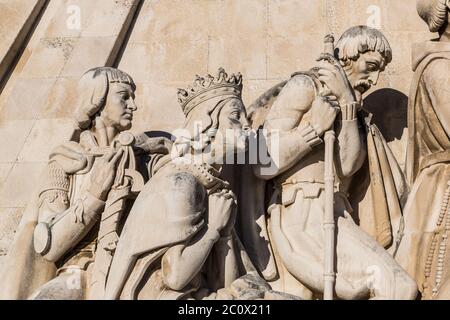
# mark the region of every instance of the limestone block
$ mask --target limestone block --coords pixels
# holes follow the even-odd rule
[[[428,32],[427,26],[420,18],[417,13],[415,3],[409,0],[397,0],[395,1],[389,1],[383,6],[389,21],[389,26],[388,24],[389,31],[394,32],[402,31],[415,32],[419,31]]]
[[[41,38],[39,44],[33,51],[24,68],[21,77],[26,78],[56,77],[60,75],[63,68],[70,56],[79,39],[76,38],[59,37],[55,38]]]
[[[116,36],[121,32],[123,24],[130,13],[132,14],[136,6],[139,1],[133,0],[102,0],[101,2],[86,0],[65,0],[59,2],[51,23],[45,32],[45,36],[50,38],[65,37]],[[79,19],[79,25],[77,25],[76,19]]]
[[[323,34],[308,33],[297,38],[274,37],[270,39],[268,49],[268,78],[289,78],[291,74],[297,71],[307,71],[314,65],[315,61],[323,51]]]
[[[326,28],[325,1],[310,0],[294,1],[275,0],[275,1],[268,1],[269,13],[268,30],[271,37],[290,37],[295,38],[302,37],[308,33],[326,33]]]
[[[55,147],[68,140],[69,140],[73,132],[73,119],[58,118],[60,119],[47,119],[37,120],[25,142],[21,151],[18,157],[18,162],[32,162],[34,161],[43,162],[47,161],[50,153]]]
[[[237,37],[230,38],[210,39],[209,44],[209,56],[208,71],[213,73],[221,66],[230,72],[241,72],[245,79],[264,79],[266,76],[266,52],[267,42],[265,37],[259,37],[257,36],[247,40],[247,46],[242,46],[244,39]],[[230,52],[235,52],[240,54],[230,54]]]
[[[133,78],[136,82],[141,81],[150,75],[147,74],[152,73],[152,71],[142,67],[142,64],[137,62],[144,62],[142,57],[146,57],[147,44],[143,42],[130,42],[127,47],[125,53],[122,58],[120,62],[120,69],[129,74],[133,76]],[[137,90],[142,90],[138,86]]]
[[[115,48],[116,44],[116,37],[113,36],[109,37],[83,37],[79,39],[61,73],[61,77],[81,77],[83,73],[92,68],[99,66],[105,65],[111,53]]]
[[[17,120],[13,121],[6,121],[0,123],[0,144],[2,147],[0,154],[0,162],[12,162],[16,161],[18,155],[35,122],[34,120]]]
[[[156,34],[148,44],[146,52],[147,59],[146,69],[148,72],[145,81],[179,81],[181,80],[188,81],[197,73],[206,73],[208,65],[208,38],[206,34],[198,32],[193,34],[188,34],[184,37],[181,33],[178,38],[167,38],[162,34]]]
[[[32,27],[34,22],[46,2],[42,0],[2,0],[0,3],[0,79],[2,79],[8,71],[16,56],[19,51]]]
[[[92,14],[82,27],[81,37],[86,37],[95,36],[95,37],[118,36],[123,30],[124,24],[129,23],[129,20],[134,13],[138,4],[141,0],[104,0],[100,3],[87,0],[82,1],[81,10],[82,14]]]
[[[50,23],[55,11],[60,1],[49,1],[34,31],[32,35],[30,33],[30,38],[28,43],[22,54],[19,58],[15,67],[4,87],[1,93],[0,98],[0,108],[5,106],[18,81],[22,78],[23,74],[23,70],[35,49],[38,47],[42,38],[45,38],[45,31],[47,27]]]
[[[27,163],[16,163],[13,167],[11,171],[0,190],[0,207],[25,207],[28,202],[31,195],[39,184],[39,177],[47,163],[48,162],[29,162]]]
[[[7,177],[13,166],[13,163],[11,162],[3,162],[5,163],[0,163],[0,188],[2,188],[3,184]]]
[[[393,60],[386,70],[387,75],[393,75],[404,76],[404,79],[408,79],[405,81],[409,83],[412,77],[407,78],[406,76],[410,74],[412,75],[412,63],[411,48],[414,43],[421,42],[425,41],[430,39],[430,33],[426,32],[403,32],[401,33],[385,32],[386,36],[390,43],[391,47],[393,51]]]
[[[76,89],[79,80],[79,76],[75,78],[58,78],[51,88],[51,92],[39,110],[38,118],[68,118],[72,117],[78,102],[78,94]]]
[[[149,31],[151,25],[156,17],[155,16],[154,7],[158,4],[154,1],[143,1],[142,8],[141,6],[140,12],[134,24],[133,31],[130,36],[129,44],[137,42],[144,43],[148,41],[152,37]],[[160,18],[158,15],[158,19]]]
[[[45,29],[43,35],[44,38],[79,37],[83,28],[87,23],[88,20],[92,18],[92,10],[81,10],[85,1],[75,0],[61,0],[54,3],[54,8],[48,25]],[[76,23],[78,18],[80,18],[80,29]],[[92,4],[96,3],[91,1]]]
[[[178,0],[177,0],[167,0],[163,1],[150,1],[148,6],[143,7],[137,25],[141,23],[148,25],[147,36],[161,36],[174,39],[181,37],[187,38],[191,33],[198,32],[206,32],[206,25],[209,29],[208,21],[212,17],[208,14],[214,14],[214,12],[210,12],[209,8],[215,1]],[[223,14],[223,11],[216,14]],[[142,20],[148,20],[143,23]]]
[[[209,26],[206,31],[211,37],[228,39],[239,35],[247,40],[254,37],[265,36],[267,33],[267,26],[269,5],[267,1],[263,0],[249,0],[245,1],[233,0],[225,1],[209,1],[206,6],[202,4],[207,10],[208,14],[206,18]]]
[[[162,83],[151,82],[143,84],[137,83],[138,89],[136,93],[136,102],[138,106],[138,110],[135,112],[132,131],[137,133],[149,130],[160,130],[169,132],[183,126],[184,118],[181,108],[177,100],[177,92],[176,88],[183,88],[190,82]]]
[[[0,208],[0,217],[1,221],[0,226],[0,269],[1,267],[2,259],[7,253],[10,245],[13,239],[18,225],[23,212],[23,208]]]
[[[0,106],[3,120],[29,120],[34,119],[39,115],[43,105],[49,95],[50,91],[56,80],[56,78],[51,78],[45,79],[36,78],[32,79],[18,79],[13,88],[5,103]]]
[[[215,1],[209,3],[208,23],[211,27],[207,31],[209,36],[208,57],[208,72],[214,73],[218,67],[223,67],[229,72],[235,72],[240,71],[243,75],[245,79],[265,79],[267,74],[266,65],[267,38],[268,36],[267,27],[268,11],[267,2],[259,0],[252,0],[248,1],[225,1],[221,2]]]

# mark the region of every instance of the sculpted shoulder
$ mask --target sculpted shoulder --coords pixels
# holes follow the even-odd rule
[[[450,59],[436,59],[428,64],[423,73],[422,78],[423,81],[427,86],[439,88],[444,88],[450,81],[448,75],[450,72]]]
[[[304,112],[305,113],[309,110],[316,95],[316,87],[312,78],[305,74],[296,74],[287,83],[280,93],[278,97],[275,101],[266,119],[269,122],[277,121],[281,119],[292,119],[295,124]],[[278,126],[275,122],[274,127]]]
[[[285,100],[287,99],[295,101],[298,106],[302,106],[311,104],[315,97],[316,93],[316,87],[314,82],[312,78],[305,74],[297,74],[292,77],[287,83],[281,92],[278,100],[284,99]]]
[[[189,208],[193,210],[196,210],[203,206],[204,200],[206,196],[206,190],[205,188],[194,175],[186,171],[175,170],[173,166],[167,165],[158,172],[146,185],[139,196],[137,200],[145,200],[142,198],[153,198],[152,201],[165,202],[166,205],[175,206],[179,203],[187,203]]]

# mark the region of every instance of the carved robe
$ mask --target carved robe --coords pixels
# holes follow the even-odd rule
[[[193,222],[199,218],[207,220],[208,208],[202,199],[212,193],[228,188],[228,184],[219,178],[219,172],[207,165],[191,165],[169,162],[160,169],[140,194],[125,224],[111,268],[106,293],[106,299],[141,299],[150,300],[215,298],[224,294],[230,298],[232,294],[224,292],[233,282],[255,270],[234,230],[230,237],[220,238],[213,246],[201,269],[183,289],[175,289],[167,285],[161,263],[163,256],[173,247],[179,245],[188,246],[192,238],[206,230],[206,226],[193,229]],[[195,219],[194,214],[202,214]],[[181,208],[176,204],[181,201]],[[181,273],[185,270],[174,270]]]
[[[449,289],[445,295],[440,291],[446,279],[450,281],[449,243],[450,229],[450,216],[448,209],[450,194],[450,117],[448,112],[450,105],[450,44],[435,41],[431,41],[413,47],[413,69],[415,73],[411,88],[408,112],[408,120],[409,136],[407,158],[407,177],[411,186],[411,191],[404,210],[405,220],[405,232],[396,257],[397,261],[415,278],[419,285],[419,289],[425,299],[441,298],[450,299]]]

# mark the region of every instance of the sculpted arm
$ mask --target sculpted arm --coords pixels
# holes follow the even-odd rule
[[[337,148],[336,167],[337,173],[341,179],[351,177],[355,172],[359,170],[362,165],[365,158],[364,138],[356,115],[357,109],[357,104],[347,104],[342,106],[341,107],[341,112],[342,118],[336,122],[337,142]]]
[[[184,288],[201,270],[213,248],[220,238],[228,235],[234,224],[235,200],[231,193],[225,192],[209,195],[208,200],[208,226],[185,244],[181,244],[173,247],[166,252],[162,259],[162,269],[164,280],[167,286],[178,291]],[[195,208],[199,209],[201,202],[193,206],[188,205],[187,207]],[[195,215],[195,210],[189,214]]]
[[[162,260],[162,270],[165,284],[172,289],[178,291],[183,289],[201,270],[215,243],[219,240],[220,236],[218,231],[208,227],[208,228],[196,235],[187,245],[181,244],[173,247],[167,251]]]
[[[63,256],[87,234],[98,219],[98,213],[104,208],[104,202],[87,192],[71,204],[69,204],[68,193],[57,189],[50,189],[42,193],[40,197],[39,218],[39,223],[35,230],[34,236],[35,250],[42,255],[49,261],[55,262]],[[49,165],[49,169],[59,173],[61,177],[66,174],[54,163]],[[68,183],[69,177],[65,177]]]
[[[66,253],[83,239],[99,219],[105,204],[106,198],[114,181],[116,166],[122,154],[122,150],[116,153],[112,151],[96,161],[92,170],[89,190],[87,190],[71,203],[69,205],[68,191],[58,190],[57,186],[43,191],[40,197],[39,216],[39,222],[35,229],[34,236],[34,243],[36,252],[40,254],[49,261],[55,262],[65,255]],[[48,181],[57,181],[62,178],[67,185],[69,178],[59,165],[55,162],[50,162],[48,169]]]
[[[283,89],[269,112],[264,128],[267,133],[266,138],[268,150],[272,161],[270,172],[266,167],[261,165],[253,167],[255,174],[260,178],[269,180],[292,167],[297,162],[311,151],[314,146],[322,142],[317,132],[309,122],[303,122],[302,119],[305,113],[310,109],[315,97],[315,85],[312,79],[306,76],[301,75],[297,75],[290,80]]]

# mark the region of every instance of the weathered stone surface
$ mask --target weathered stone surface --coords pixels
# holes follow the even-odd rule
[[[7,162],[3,163],[0,163],[0,190],[3,186],[3,184],[11,170],[13,166],[13,162]]]
[[[23,212],[23,208],[2,208],[0,211],[0,216],[2,217],[0,225],[0,269],[2,269],[5,261],[5,258],[7,254],[11,244],[13,240]]]
[[[25,207],[30,200],[30,196],[35,192],[36,186],[39,185],[39,178],[42,173],[42,171],[46,164],[46,162],[22,162],[14,165],[7,178],[4,182],[3,186],[0,190],[0,208]]]
[[[2,218],[2,222],[0,225],[0,265],[1,267],[3,257],[7,254],[9,246],[13,240],[16,231],[17,225],[18,227],[23,212],[23,208],[4,208],[0,210],[0,215]]]
[[[17,55],[22,47],[24,46],[28,33],[32,32],[32,28],[41,11],[45,4],[46,0],[2,0],[0,3],[0,81],[2,81],[9,71]]]
[[[229,73],[240,72],[243,76],[242,101],[247,107],[270,88],[291,77],[292,73],[306,70],[317,65],[316,59],[324,50],[323,35],[328,32],[339,35],[353,25],[369,25],[382,31],[393,48],[393,60],[381,74],[376,85],[365,94],[364,108],[373,114],[373,122],[377,124],[402,170],[406,165],[406,148],[411,130],[406,126],[408,96],[413,75],[411,68],[411,44],[435,37],[417,15],[413,0],[158,0],[51,0],[0,0],[0,146],[0,267],[3,255],[8,249],[20,216],[40,182],[39,177],[53,148],[69,139],[74,130],[72,118],[81,96],[77,89],[80,77],[89,69],[100,66],[115,66],[133,76],[137,88],[135,100],[138,108],[134,113],[132,132],[136,134],[145,131],[168,136],[187,121],[177,97],[177,88],[186,88],[195,74],[216,74],[218,67],[224,67]],[[282,277],[269,285],[261,278],[246,276],[234,282],[233,293],[223,287],[209,298],[288,299],[295,298],[286,292],[310,298],[314,295],[300,285],[293,275]],[[298,209],[290,222],[285,214],[302,201],[297,195],[292,206],[283,208],[283,223],[279,226],[285,234],[294,230],[289,241],[300,248],[307,243],[299,238]],[[399,286],[388,293],[389,284],[373,294],[393,294],[397,298],[411,298],[416,288],[402,272]],[[339,259],[353,257],[355,252],[360,252],[358,259],[367,253],[362,248],[370,241],[354,230],[359,241],[351,251],[339,241]],[[316,126],[304,129],[302,139],[292,139],[297,142],[307,140],[312,149],[326,138],[313,136],[318,131]],[[45,297],[60,297],[61,283],[41,294]],[[347,103],[342,113],[346,120],[355,121],[352,111],[355,105]],[[369,226],[368,233],[381,243],[376,232],[371,234],[375,221],[358,222],[363,228]],[[318,266],[307,265],[292,271],[297,276],[306,270],[318,271]],[[345,153],[359,142],[354,135],[347,146],[338,147]],[[365,275],[362,267],[349,276],[350,282]],[[164,224],[165,219],[150,222],[144,219],[142,225]],[[317,205],[313,217],[323,217],[321,206]],[[88,116],[96,119],[104,110],[94,110]],[[390,207],[402,197],[396,195],[387,201]],[[301,146],[288,147],[285,155],[298,151]],[[369,258],[378,261],[391,258],[375,254]],[[392,269],[387,267],[380,271],[390,279]],[[339,233],[339,238],[353,232],[350,227]],[[1,78],[11,66],[11,73],[2,84]],[[316,182],[323,179],[323,174],[307,178]],[[384,174],[398,168],[384,165]],[[322,266],[321,255],[310,259]],[[439,211],[440,203],[435,200],[433,214]],[[251,192],[253,185],[241,186],[245,192]],[[314,282],[311,286],[318,292],[323,289]],[[237,120],[243,128],[247,125],[242,117]],[[281,292],[272,291],[271,285],[275,283]],[[326,121],[326,116],[307,121]],[[283,241],[270,235],[272,243]],[[282,174],[297,174],[289,168]],[[397,215],[386,223],[397,223]],[[157,209],[159,198],[150,205]],[[313,192],[314,187],[307,186],[302,189]],[[318,247],[326,246],[320,237]],[[39,24],[32,25],[39,14]],[[259,229],[256,238],[265,232]],[[283,259],[290,254],[282,251]],[[15,64],[13,60],[23,50]],[[296,99],[291,108],[298,107]],[[310,199],[319,199],[322,193]],[[79,291],[76,297],[83,297]]]
[[[54,148],[70,138],[74,130],[74,124],[73,119],[68,119],[60,118],[58,119],[44,119],[36,121],[24,144],[18,157],[18,162],[46,162],[50,153]]]
[[[34,120],[18,120],[14,121],[5,121],[0,124],[0,144],[5,147],[3,148],[0,154],[0,162],[16,162],[18,155],[22,148],[24,143],[29,135],[32,128],[34,124]]]

